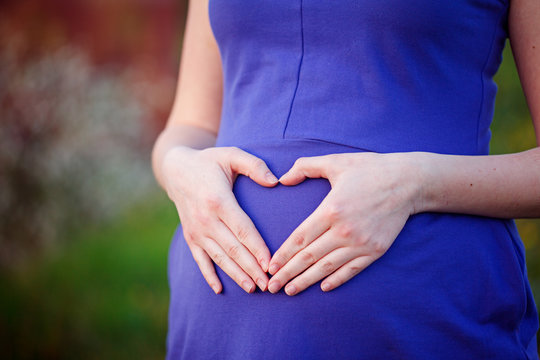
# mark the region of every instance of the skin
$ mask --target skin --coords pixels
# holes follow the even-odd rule
[[[419,152],[385,154],[367,153],[332,154],[323,156],[299,158],[290,170],[279,179],[280,183],[290,186],[300,183],[306,178],[327,178],[332,189],[315,211],[298,226],[271,258],[267,247],[248,217],[238,205],[231,190],[237,174],[247,175],[261,185],[270,187],[276,184],[263,161],[237,148],[214,148],[221,106],[222,72],[218,49],[209,26],[206,1],[194,1],[190,4],[176,101],[166,128],[157,140],[153,154],[153,166],[156,177],[177,207],[186,240],[206,280],[217,294],[223,290],[215,271],[213,261],[248,292],[254,291],[256,282],[263,291],[278,292],[284,287],[287,294],[295,295],[321,280],[322,291],[329,291],[346,282],[382,256],[389,249],[410,215],[426,211],[459,213],[503,218],[540,217],[540,147],[514,154],[490,156],[458,156]],[[540,49],[540,3],[536,0],[512,0],[509,16],[510,39],[520,78],[536,131],[537,140],[540,141]],[[266,271],[273,275],[269,282]]]
[[[266,290],[268,281],[267,270],[270,259],[270,253],[265,243],[249,218],[239,206],[232,192],[232,185],[238,174],[244,174],[262,186],[274,186],[278,180],[271,174],[263,161],[237,148],[213,148],[219,126],[222,96],[222,72],[219,51],[211,30],[207,13],[208,1],[195,0],[190,2],[186,27],[177,93],[174,105],[166,127],[155,143],[152,156],[152,164],[156,178],[177,207],[186,241],[204,277],[215,293],[220,293],[223,289],[214,267],[214,263],[221,267],[232,279],[248,293],[254,292],[257,283],[261,290]]]

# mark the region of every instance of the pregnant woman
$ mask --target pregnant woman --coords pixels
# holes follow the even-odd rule
[[[516,154],[488,156],[496,84],[491,79],[498,69],[505,41],[509,36],[535,127],[540,130],[540,6],[538,0],[416,0],[412,1],[348,0],[194,0],[190,2],[177,96],[167,127],[157,140],[152,158],[156,177],[177,207],[181,222],[170,245],[168,275],[171,290],[167,358],[177,359],[537,359],[538,316],[525,270],[524,249],[512,217],[540,217],[540,147]]]

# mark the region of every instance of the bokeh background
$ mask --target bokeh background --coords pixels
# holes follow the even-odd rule
[[[153,181],[150,164],[151,145],[166,121],[174,96],[186,10],[186,0],[0,0],[0,357],[7,359],[151,359],[164,357],[168,298],[166,267],[168,244],[177,223],[176,211]],[[502,66],[496,77],[499,86],[493,130],[492,153],[505,153],[525,150],[536,146],[534,132],[508,43]],[[529,276],[536,298],[540,303],[540,222],[536,220],[517,220],[527,251]]]

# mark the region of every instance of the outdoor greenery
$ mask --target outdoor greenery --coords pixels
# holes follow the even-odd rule
[[[23,270],[11,274],[0,273],[0,309],[0,332],[2,359],[160,359],[164,358],[167,318],[168,294],[166,268],[168,245],[177,222],[177,215],[163,195],[156,194],[150,200],[132,208],[114,223],[86,229],[81,229],[67,245],[42,258],[37,258]]]

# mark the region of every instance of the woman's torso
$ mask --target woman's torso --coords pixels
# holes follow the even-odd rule
[[[242,0],[210,0],[210,20],[221,51],[224,74],[224,100],[217,146],[237,146],[262,158],[279,178],[300,157],[342,152],[377,152],[420,151],[472,155],[487,154],[496,88],[492,78],[500,63],[506,32],[507,2],[502,0],[414,1],[352,1],[266,0],[254,2]],[[412,216],[388,252],[354,279],[329,293],[323,293],[317,284],[297,296],[264,293],[246,294],[218,268],[218,274],[224,285],[224,293],[216,297],[206,284],[190,254],[179,227],[169,251],[170,301],[168,351],[169,358],[288,359],[300,358],[395,359],[454,358],[525,359],[535,353],[536,311],[525,271],[524,250],[513,221],[454,214],[423,213]],[[273,253],[300,222],[310,215],[331,188],[326,179],[311,179],[293,187],[264,188],[239,175],[233,190],[242,208],[250,216]]]
[[[492,119],[496,86],[492,79],[501,61],[501,54],[507,34],[507,0],[406,1],[352,0],[336,1],[324,0],[265,0],[254,3],[243,0],[210,0],[210,21],[221,52],[224,74],[224,98],[219,143],[223,145],[285,139],[316,139],[378,152],[419,151],[472,155],[487,154],[490,136],[489,126]]]

